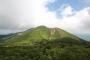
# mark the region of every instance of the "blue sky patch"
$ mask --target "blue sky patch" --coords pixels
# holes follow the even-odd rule
[[[56,11],[61,7],[63,6],[61,5],[69,4],[73,9],[77,11],[81,10],[86,7],[85,4],[82,3],[82,0],[57,0],[53,3],[49,3],[47,6],[49,11]]]

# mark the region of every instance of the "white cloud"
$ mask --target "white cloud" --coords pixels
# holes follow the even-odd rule
[[[68,6],[65,6],[61,12],[61,15],[65,17],[68,16],[72,16],[74,13],[73,8],[71,6],[67,5]]]
[[[49,9],[46,7],[45,8],[45,3],[46,5],[49,1],[50,2],[52,3],[56,1],[54,0],[8,0],[8,1],[6,0],[2,1],[0,0],[0,2],[3,4],[0,4],[0,10],[1,16],[3,13],[3,15],[8,17],[8,20],[5,16],[6,19],[2,18],[2,21],[0,17],[0,29],[4,31],[5,32],[7,29],[11,31],[12,33],[13,29],[17,31],[18,30],[26,29],[32,27],[33,25],[33,27],[41,25],[43,25],[51,27],[57,27],[62,28],[68,31],[76,33],[76,32],[81,33],[89,33],[90,35],[89,31],[90,32],[89,26],[90,24],[90,14],[88,13],[88,9],[90,9],[90,8],[86,8],[82,10],[76,12],[72,10],[74,9],[69,5],[63,8],[60,14],[64,15],[63,16],[63,18],[57,18],[55,12],[51,12],[47,10]],[[85,28],[87,27],[88,29]],[[1,8],[2,7],[4,8]],[[4,30],[3,29],[4,27]]]
[[[60,28],[62,28],[70,32],[72,32],[82,34],[90,34],[89,31],[90,33],[90,26],[89,28],[90,24],[90,20],[88,19],[90,19],[90,15],[88,11],[90,8],[86,8],[82,10],[74,13],[76,14],[71,16],[65,16],[68,14],[64,15],[65,17],[60,21],[59,22],[58,24],[62,27]],[[87,26],[88,29],[86,29]],[[67,8],[67,10],[68,10],[68,9]],[[63,11],[64,11],[64,10],[63,9]],[[73,15],[73,12],[72,13]]]

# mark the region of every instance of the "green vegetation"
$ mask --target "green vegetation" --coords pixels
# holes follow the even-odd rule
[[[16,34],[7,35],[7,37],[5,36],[6,37],[2,36],[4,37],[1,36],[1,37],[3,40],[0,45],[1,45],[0,48],[0,60],[90,60],[90,43],[75,36],[69,33],[62,30],[63,29],[55,28],[48,28],[44,26],[40,26],[38,27],[24,31],[25,32],[14,33]]]
[[[64,43],[60,43],[59,40],[47,41],[44,40],[44,41],[34,44],[36,45],[30,46],[20,46],[6,47],[2,47],[4,46],[0,47],[0,60],[90,60],[90,47],[88,46],[79,45],[75,44],[66,43],[66,44]]]
[[[34,45],[34,43],[42,41],[42,40],[47,40],[48,41],[49,40],[50,41],[51,40],[59,39],[59,40],[66,40],[67,42],[69,40],[78,42],[77,41],[80,42],[80,38],[77,37],[69,33],[64,31],[64,30],[58,28],[48,28],[44,26],[40,26],[32,29],[30,29],[23,32],[19,32],[19,33],[13,34],[13,36],[11,35],[11,37],[10,38],[4,41],[4,43],[5,45],[9,45],[9,46],[29,46],[29,45]],[[66,39],[66,38],[68,38]],[[67,39],[69,39],[67,40]]]

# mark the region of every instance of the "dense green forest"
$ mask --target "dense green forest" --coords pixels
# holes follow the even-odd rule
[[[84,40],[79,38],[80,37],[74,36],[74,35],[64,31],[58,28],[48,28],[44,26],[39,26],[39,27],[27,30],[26,31],[13,34],[12,34],[5,36],[1,36],[0,39],[1,37],[0,43],[1,41],[0,46],[0,60],[90,60],[90,42],[88,42]]]
[[[0,60],[90,60],[90,46],[88,45],[89,46],[85,45],[80,45],[72,44],[68,43],[70,44],[67,44],[63,43],[65,44],[60,44],[60,42],[48,42],[42,41],[44,42],[36,43],[35,45],[31,46],[20,46],[6,47],[0,47]]]

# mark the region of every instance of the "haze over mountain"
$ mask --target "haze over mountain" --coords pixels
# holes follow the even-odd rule
[[[77,36],[85,40],[90,41],[90,34],[76,34]]]

